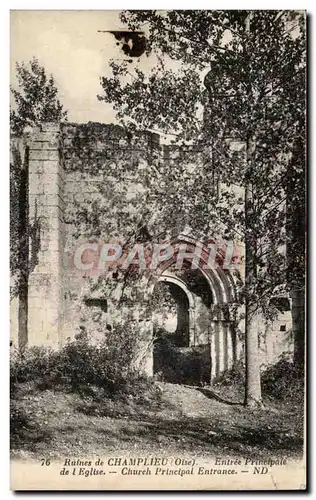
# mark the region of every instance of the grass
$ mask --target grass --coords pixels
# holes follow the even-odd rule
[[[285,456],[295,458],[302,455],[303,439],[303,407],[301,401],[268,399],[263,409],[250,410],[241,406],[242,394],[233,388],[195,388],[179,385],[156,382],[147,392],[139,390],[139,394],[109,397],[101,389],[90,386],[81,394],[63,391],[39,390],[33,382],[18,383],[12,403],[11,438],[11,458],[37,459],[42,457],[89,456],[115,453],[128,454],[132,453],[171,454],[188,452],[206,457],[218,455],[230,457],[245,456],[256,458]]]

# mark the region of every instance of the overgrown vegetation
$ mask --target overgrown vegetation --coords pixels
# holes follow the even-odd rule
[[[10,368],[10,388],[11,396],[10,419],[12,446],[24,446],[20,443],[29,442],[34,435],[41,441],[43,428],[38,427],[37,421],[45,409],[38,402],[49,393],[57,396],[57,398],[73,397],[78,401],[84,401],[84,406],[88,412],[94,412],[94,408],[102,406],[101,413],[107,411],[113,412],[116,406],[121,410],[131,399],[139,405],[149,404],[154,406],[159,400],[159,391],[152,380],[141,374],[135,366],[135,341],[131,332],[122,327],[116,327],[105,339],[97,344],[92,344],[83,328],[73,341],[67,342],[65,346],[59,350],[43,347],[33,347],[12,353]],[[82,403],[78,403],[78,407],[82,407]],[[35,403],[36,411],[32,409]]]
[[[57,351],[41,347],[34,347],[21,352],[13,352],[11,364],[11,447],[13,456],[37,456],[49,447],[51,456],[79,455],[88,450],[94,453],[121,449],[124,453],[135,449],[159,452],[163,448],[181,452],[194,449],[196,453],[213,454],[225,448],[225,453],[237,454],[254,453],[258,457],[275,450],[286,455],[299,454],[302,448],[303,438],[302,405],[303,400],[302,379],[294,368],[293,363],[282,357],[277,364],[266,369],[262,377],[264,408],[249,412],[243,406],[244,368],[241,361],[230,371],[222,375],[212,387],[192,387],[156,381],[140,375],[133,367],[133,350],[125,330],[126,345],[102,342],[97,345],[91,345],[83,331],[76,339]]]
[[[264,400],[286,402],[290,401],[293,405],[302,403],[304,398],[304,378],[298,368],[289,357],[287,353],[284,353],[275,364],[261,368],[262,374],[261,380],[262,386],[262,395]],[[245,370],[243,360],[239,360],[232,369],[225,372],[218,377],[214,386],[214,389],[221,393],[225,391],[229,394],[234,393],[238,395],[242,394],[245,381]]]
[[[263,372],[262,379],[262,388],[265,395],[270,397],[292,402],[292,404],[302,403],[304,399],[304,377],[301,372],[299,367],[292,362],[283,354],[275,365],[271,365]]]
[[[81,392],[90,386],[100,387],[108,396],[118,392],[128,392],[137,390],[137,382],[146,380],[134,366],[135,352],[133,348],[131,336],[125,335],[125,343],[119,338],[121,331],[116,330],[117,337],[116,341],[112,341],[115,334],[97,344],[91,344],[84,333],[80,334],[74,341],[70,341],[61,349],[56,351],[46,347],[33,347],[21,351],[17,351],[13,354],[10,368],[11,392],[13,392],[19,383],[34,382],[39,389],[46,389],[57,388],[69,390],[73,392]]]

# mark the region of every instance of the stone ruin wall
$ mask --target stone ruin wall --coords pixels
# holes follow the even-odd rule
[[[72,257],[78,241],[101,236],[94,233],[85,223],[84,214],[91,213],[91,207],[98,216],[98,206],[103,219],[102,228],[108,228],[108,234],[102,233],[102,240],[119,237],[121,224],[124,220],[124,213],[133,210],[133,198],[143,198],[146,190],[146,167],[159,153],[168,162],[173,149],[161,148],[158,135],[147,133],[130,136],[119,126],[96,124],[43,124],[40,131],[35,131],[27,141],[29,149],[29,221],[32,226],[37,228],[37,243],[31,242],[29,251],[33,266],[28,285],[28,345],[46,345],[57,347],[76,334],[82,324],[99,339],[106,333],[104,328],[120,313],[104,302],[104,296],[96,289],[91,295],[91,283],[96,282],[96,277],[81,276],[73,270]],[[286,333],[290,327],[289,313],[272,324],[266,333],[265,342],[260,346],[263,360],[276,358],[280,352],[289,348],[285,341],[285,334],[280,335],[280,321],[286,324]],[[13,319],[11,335],[14,344],[18,345],[18,323]],[[114,202],[117,196],[120,201],[121,214],[117,209]],[[13,300],[11,317],[16,318],[14,310],[17,306]]]

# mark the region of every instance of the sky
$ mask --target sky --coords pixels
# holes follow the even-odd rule
[[[28,62],[35,56],[41,65],[45,67],[47,73],[53,75],[59,90],[59,96],[62,103],[68,111],[68,121],[73,122],[82,122],[95,121],[109,123],[115,122],[115,113],[112,109],[111,105],[97,100],[97,94],[103,92],[100,83],[100,76],[110,76],[109,60],[113,58],[124,59],[125,55],[117,45],[113,35],[106,33],[98,33],[98,30],[120,30],[123,26],[119,19],[119,11],[11,11],[11,69],[11,85],[16,86],[15,69],[15,62]],[[153,58],[144,56],[138,61],[133,62],[143,70],[150,69],[153,64]]]
[[[11,64],[11,84],[16,87],[15,68],[15,62],[28,62],[35,56],[48,74],[53,74],[59,93],[60,101],[68,112],[68,118],[70,122],[84,123],[90,121],[109,123],[116,123],[115,113],[111,105],[97,99],[97,94],[103,93],[100,83],[100,76],[112,76],[109,64],[110,59],[122,60],[127,58],[121,49],[116,45],[117,41],[111,33],[98,33],[98,31],[117,30],[124,28],[119,19],[119,11],[111,10],[11,10],[10,36],[11,44],[10,60]],[[156,64],[157,58],[153,54],[148,57],[144,54],[140,59],[134,59],[132,64],[147,73]],[[164,61],[166,69],[179,69],[182,64],[166,57]],[[223,37],[223,43],[228,41],[229,35]],[[202,82],[204,75],[203,71],[200,76]],[[146,33],[146,24],[142,28]],[[206,73],[210,69],[205,67]]]

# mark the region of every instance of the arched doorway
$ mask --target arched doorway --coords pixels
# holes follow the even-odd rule
[[[154,291],[153,300],[156,301],[156,309],[153,316],[153,321],[154,335],[157,336],[162,332],[170,338],[176,346],[181,347],[188,346],[190,341],[190,324],[189,301],[187,296],[183,289],[172,282],[166,280],[157,284]]]
[[[195,346],[195,304],[194,297],[187,285],[182,280],[175,276],[170,274],[161,276],[156,284],[153,294],[153,299],[156,303],[156,307],[153,316],[153,330],[154,338],[153,361],[153,373],[160,380],[173,383],[187,384],[191,384],[195,385],[201,382],[201,351],[199,347]]]
[[[157,340],[156,329],[153,324],[155,346],[152,352],[152,366],[154,374],[166,381],[190,384],[209,384],[221,373],[231,367],[233,361],[236,357],[236,329],[234,308],[236,304],[237,277],[219,266],[215,268],[208,268],[206,259],[202,254],[198,267],[193,269],[190,259],[184,259],[183,264],[180,269],[176,263],[176,252],[173,257],[161,263],[149,279],[148,290],[151,298],[158,283],[164,282],[169,283],[167,290],[173,297],[174,305],[173,314],[169,319],[169,331],[165,332],[165,348],[162,347],[163,342]],[[178,242],[189,239],[185,238],[178,238]],[[188,241],[188,250],[193,242]],[[162,363],[166,369],[161,369]],[[183,334],[179,336],[181,330]]]

